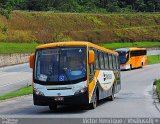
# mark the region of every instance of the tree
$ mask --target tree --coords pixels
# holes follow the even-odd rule
[[[20,4],[18,3],[25,1],[23,0],[0,0],[0,14],[6,16],[8,19],[9,17],[9,15],[13,9],[16,4]]]
[[[140,12],[160,12],[160,0],[0,0],[0,10],[1,14],[6,14],[10,13],[13,9],[27,10],[36,11],[45,11],[52,10],[66,12],[105,12],[103,13],[110,12],[127,12],[131,11]]]
[[[109,12],[120,12],[120,8],[121,9],[118,4],[118,1],[116,0],[109,0],[107,5],[106,6],[106,10]]]
[[[58,10],[66,12],[76,12],[77,9],[78,11],[79,5],[76,0],[63,0],[59,1],[59,5],[58,3],[59,6],[56,7]]]

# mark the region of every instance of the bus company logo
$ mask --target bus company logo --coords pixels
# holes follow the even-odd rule
[[[107,74],[103,73],[103,77],[105,82],[108,78],[108,80],[111,79],[112,79],[112,74]]]
[[[104,81],[106,81],[106,74],[104,72],[103,75]]]

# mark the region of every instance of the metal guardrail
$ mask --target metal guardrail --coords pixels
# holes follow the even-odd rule
[[[147,53],[147,55],[160,55],[160,50],[148,50]]]

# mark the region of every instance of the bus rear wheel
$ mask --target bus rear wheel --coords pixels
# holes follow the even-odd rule
[[[112,88],[112,94],[109,98],[109,101],[114,101],[114,93],[115,95],[114,89],[114,85]]]
[[[56,110],[57,109],[57,105],[49,105],[49,109],[52,111]]]
[[[141,67],[142,69],[144,65],[142,61]]]

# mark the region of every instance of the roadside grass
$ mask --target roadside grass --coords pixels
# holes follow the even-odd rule
[[[35,51],[36,46],[40,45],[41,44],[33,43],[14,43],[0,42],[0,54],[4,54],[17,53],[30,53]]]
[[[152,56],[148,56],[148,64],[155,64],[160,63],[160,55],[150,55]]]
[[[32,88],[30,85],[29,87],[25,87],[20,89],[16,91],[11,92],[4,95],[0,96],[0,100],[4,100],[8,99],[22,96],[32,94]]]
[[[4,42],[0,42],[0,54],[4,54],[19,53],[30,53],[34,52],[36,47],[39,45],[42,45],[39,43],[16,43]],[[160,42],[151,42],[147,41],[149,42],[142,42],[126,43],[109,43],[99,44],[99,45],[109,49],[113,49],[125,47],[146,47],[144,48],[153,47],[160,47]]]
[[[157,80],[156,82],[157,92],[159,99],[160,101],[160,80]]]
[[[155,47],[160,47],[160,42],[134,42],[132,43],[109,43],[99,44],[102,46],[109,49],[126,48],[124,47],[142,47],[146,48]]]

